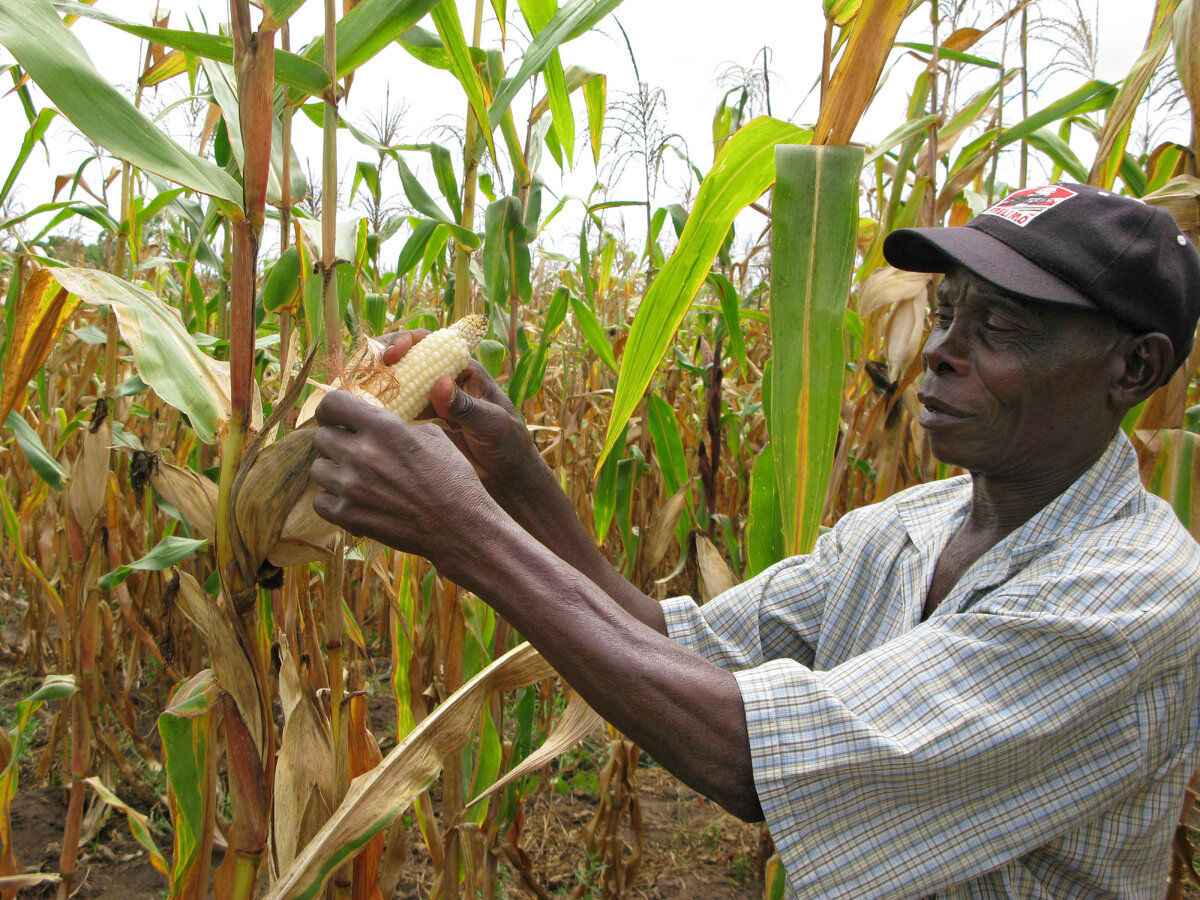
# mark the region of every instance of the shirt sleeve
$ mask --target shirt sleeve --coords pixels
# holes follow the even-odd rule
[[[776,660],[736,673],[743,694],[758,797],[795,892],[804,897],[917,896],[994,869],[1042,844],[1104,808],[1140,775],[1140,739],[1134,699],[1138,677],[1138,655],[1117,627],[1105,619],[965,613],[937,619],[830,670],[817,673],[794,661]]]
[[[820,537],[812,553],[790,558],[767,568],[757,576],[724,592],[701,607],[689,597],[668,598],[662,606],[670,637],[726,670],[735,671],[759,665],[771,659],[790,659],[808,667],[813,664],[829,580],[838,563],[838,536],[831,532]]]

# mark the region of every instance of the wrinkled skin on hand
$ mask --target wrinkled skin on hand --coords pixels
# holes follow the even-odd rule
[[[423,555],[448,574],[459,569],[460,536],[465,529],[489,529],[503,513],[484,489],[470,462],[455,449],[450,437],[434,424],[409,425],[387,412],[342,391],[329,392],[315,411],[319,427],[313,438],[319,456],[312,465],[311,476],[321,489],[312,502],[317,514],[357,536],[369,537],[396,549]]]
[[[480,479],[490,492],[521,478],[538,460],[538,455],[524,422],[505,393],[480,364],[473,360],[455,382],[447,376],[439,379],[432,391],[430,404],[420,418],[440,418],[450,439],[473,466]],[[386,365],[393,365],[416,343],[430,333],[421,329],[384,335],[381,339],[390,344],[381,361]]]

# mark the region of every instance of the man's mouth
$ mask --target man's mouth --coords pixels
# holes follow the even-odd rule
[[[935,429],[939,427],[954,424],[958,421],[970,417],[969,413],[933,396],[924,394],[918,394],[918,399],[924,408],[920,416],[920,424],[927,429]]]

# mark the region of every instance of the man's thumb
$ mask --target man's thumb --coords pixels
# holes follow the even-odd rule
[[[485,427],[489,416],[488,404],[481,402],[463,390],[448,376],[443,376],[435,384],[431,392],[431,404],[438,416],[450,423],[473,428]]]

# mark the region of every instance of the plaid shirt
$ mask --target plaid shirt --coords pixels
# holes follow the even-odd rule
[[[699,608],[688,597],[669,600],[664,607],[671,637],[736,674],[744,700],[758,797],[788,875],[790,898],[941,897],[964,898],[1162,897],[1165,888],[1170,840],[1197,757],[1200,703],[1200,550],[1165,503],[1141,488],[1133,449],[1120,432],[1101,459],[1071,487],[974,563],[927,621],[919,621],[938,555],[967,513],[971,495],[969,476],[923,485],[847,515],[805,556],[787,559]]]

